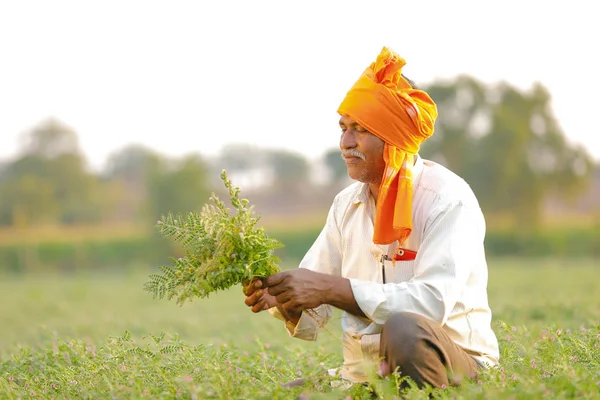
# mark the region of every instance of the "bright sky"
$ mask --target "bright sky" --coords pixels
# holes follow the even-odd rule
[[[15,154],[20,134],[50,115],[59,118],[78,132],[83,150],[94,167],[101,167],[108,154],[132,142],[142,143],[170,156],[194,152],[214,156],[225,143],[246,142],[265,147],[281,147],[301,152],[311,159],[320,156],[326,149],[337,146],[338,136],[336,109],[348,89],[384,46],[392,48],[408,60],[404,72],[420,84],[465,73],[492,84],[503,80],[525,90],[537,80],[551,90],[554,112],[570,141],[582,144],[600,161],[600,125],[590,117],[597,116],[600,90],[598,44],[600,33],[594,2],[573,0],[568,2],[511,0],[475,1],[299,1],[124,1],[0,1],[0,160]]]

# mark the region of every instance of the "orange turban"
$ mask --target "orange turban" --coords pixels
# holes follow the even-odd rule
[[[401,75],[402,67],[407,63],[399,55],[384,47],[374,63],[367,68],[347,94],[338,109],[339,114],[350,118],[381,139],[385,142],[383,155],[386,166],[380,187],[377,203],[373,242],[377,244],[388,244],[398,241],[401,247],[412,231],[412,206],[413,166],[421,143],[433,134],[437,110],[436,105],[426,92],[414,89]]]

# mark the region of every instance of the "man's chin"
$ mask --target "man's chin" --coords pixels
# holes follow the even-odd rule
[[[348,168],[348,175],[352,180],[362,182],[364,183],[365,181],[365,174],[361,172],[363,171],[358,171]]]

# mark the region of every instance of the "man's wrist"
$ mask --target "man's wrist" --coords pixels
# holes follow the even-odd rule
[[[323,287],[320,294],[320,299],[319,303],[322,304],[335,305],[338,298],[339,293],[339,289],[346,279],[341,277],[329,275],[324,275],[323,280]]]
[[[327,304],[360,317],[366,317],[366,314],[362,310],[355,299],[350,279],[337,276],[328,276],[323,279],[323,285],[322,296],[320,299],[320,304]]]

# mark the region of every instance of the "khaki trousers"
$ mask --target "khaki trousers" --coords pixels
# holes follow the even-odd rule
[[[384,376],[398,370],[401,375],[410,377],[420,388],[427,384],[437,388],[443,388],[449,385],[457,385],[464,379],[477,379],[478,363],[460,347],[445,333],[443,329],[426,318],[416,314],[403,312],[392,315],[385,324],[380,338],[380,356],[383,360],[381,372]],[[404,382],[401,388],[409,385]]]

